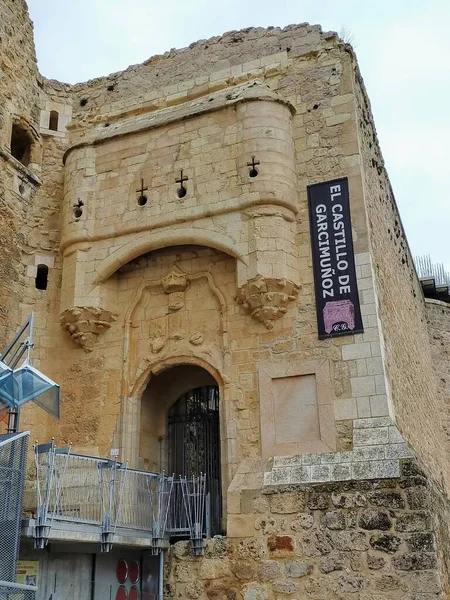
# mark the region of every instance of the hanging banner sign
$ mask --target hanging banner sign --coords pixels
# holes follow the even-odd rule
[[[327,182],[308,186],[308,193],[316,305],[319,339],[364,332],[360,309],[355,269],[347,177]]]

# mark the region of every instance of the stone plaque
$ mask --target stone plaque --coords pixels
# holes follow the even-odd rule
[[[259,377],[261,434],[262,454],[263,458],[275,456],[334,451],[336,447],[336,438],[331,375],[331,364],[329,360],[305,360],[298,363],[289,364],[265,361],[261,362]]]

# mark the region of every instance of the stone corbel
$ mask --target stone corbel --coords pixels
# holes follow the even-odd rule
[[[95,342],[99,334],[110,328],[111,324],[117,319],[117,314],[107,310],[97,307],[75,307],[65,310],[60,316],[60,322],[63,329],[68,331],[74,342],[78,344],[87,352],[92,351]]]
[[[246,311],[253,317],[261,322],[269,329],[273,328],[275,320],[279,319],[286,313],[289,302],[295,300],[298,293],[299,286],[291,281],[284,279],[272,278],[268,278],[258,275],[239,287],[237,291],[236,301],[243,306]]]

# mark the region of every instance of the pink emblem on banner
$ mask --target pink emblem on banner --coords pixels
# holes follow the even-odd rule
[[[323,311],[324,325],[326,333],[353,330],[355,327],[355,311],[353,303],[351,300],[340,300],[338,301],[334,301],[326,302]]]

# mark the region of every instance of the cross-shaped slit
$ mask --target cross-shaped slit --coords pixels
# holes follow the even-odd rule
[[[249,176],[253,178],[257,176],[258,175],[258,171],[256,168],[256,166],[260,164],[260,161],[255,161],[255,156],[252,156],[252,158],[251,162],[247,162],[247,166],[250,167]]]
[[[147,202],[147,196],[143,193],[148,190],[148,186],[144,187],[144,181],[145,180],[141,179],[141,184],[140,188],[136,190],[136,193],[139,194],[137,202],[139,206],[144,206]]]
[[[82,206],[83,208],[84,204],[83,203],[79,198],[77,204],[74,204],[73,206],[73,210],[75,218],[78,219],[82,216],[83,212]]]
[[[177,190],[177,192],[178,198],[182,198],[186,196],[187,192],[187,190],[185,186],[184,187],[184,182],[189,180],[189,178],[185,176],[183,176],[183,170],[181,170],[180,174],[180,178],[176,179],[175,178],[175,182],[180,184],[180,186]]]

